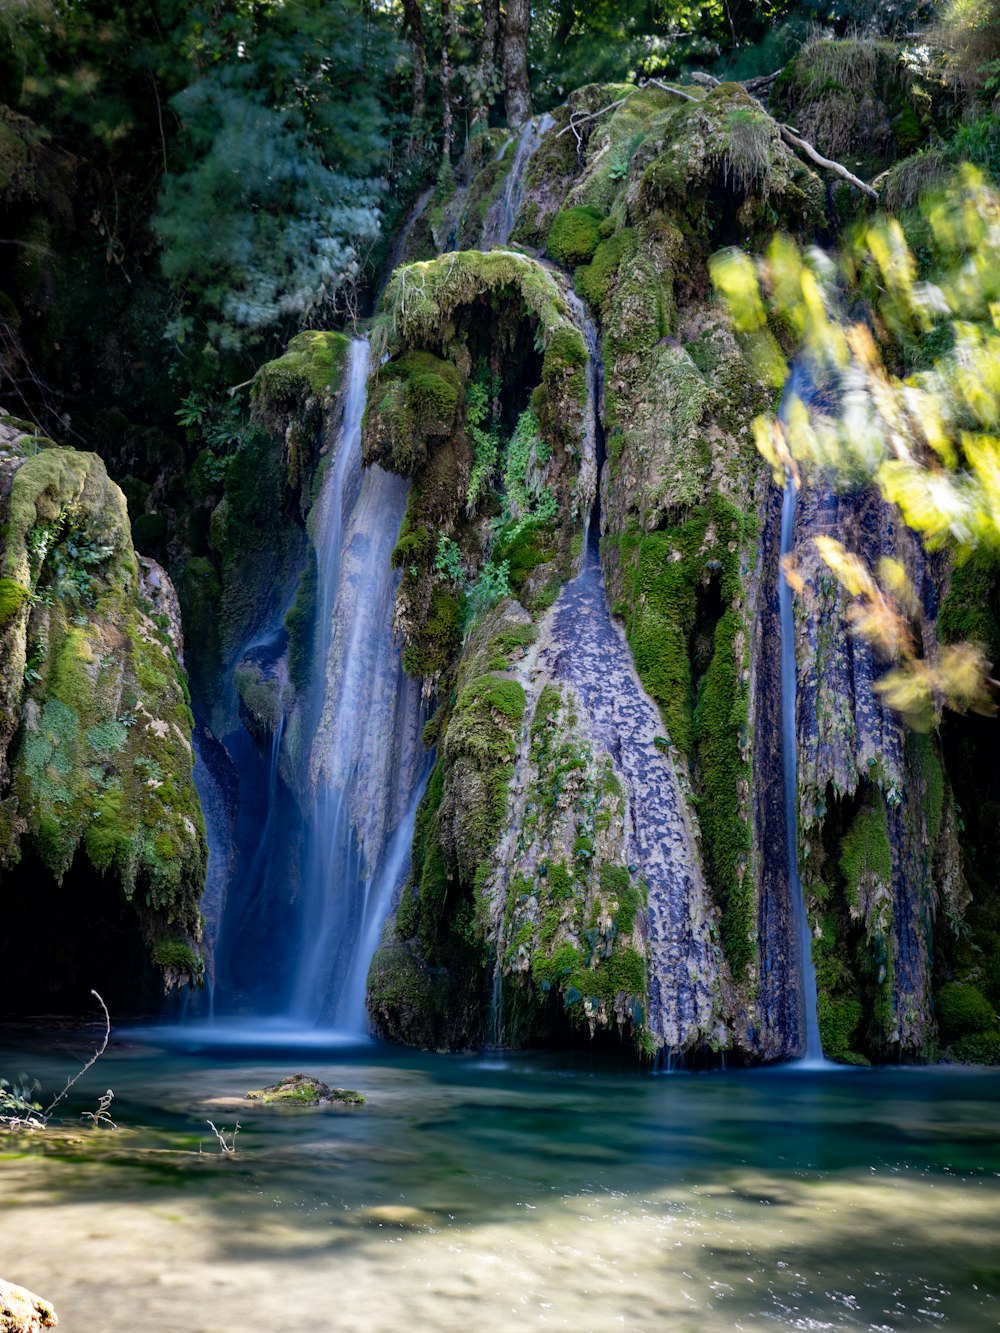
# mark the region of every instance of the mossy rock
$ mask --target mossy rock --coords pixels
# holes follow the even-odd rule
[[[69,873],[80,848],[96,871],[113,877],[135,907],[149,953],[170,981],[201,979],[199,900],[204,886],[206,851],[203,821],[193,777],[192,718],[184,675],[165,624],[151,616],[141,594],[125,499],[96,456],[52,445],[23,457],[12,476],[5,512],[2,587],[28,611],[0,623],[0,776],[9,768],[10,783],[4,806],[0,863],[13,863],[26,839],[48,872],[60,881]]]
[[[997,1014],[987,998],[975,984],[950,982],[942,987],[937,995],[937,1015],[942,1038],[947,1041],[992,1031],[997,1025]]]
[[[260,408],[284,409],[298,401],[330,394],[336,389],[342,375],[350,340],[343,334],[336,332],[305,331],[292,338],[282,356],[262,366],[254,379],[252,393],[255,404]]]
[[[456,424],[456,415],[464,388],[459,372],[454,364],[422,349],[410,349],[383,367],[370,386],[364,425],[365,458],[367,463],[376,462],[406,476],[426,461],[433,442],[451,436]]]
[[[365,1096],[357,1091],[331,1087],[315,1077],[294,1073],[263,1089],[247,1091],[246,1098],[264,1105],[291,1106],[360,1105],[365,1103]]]
[[[561,210],[552,221],[547,240],[547,252],[553,260],[569,268],[588,263],[593,256],[601,241],[601,231],[602,215],[598,209],[585,205],[576,205]]]

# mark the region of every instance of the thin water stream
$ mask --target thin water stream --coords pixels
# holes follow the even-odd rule
[[[781,636],[781,719],[785,840],[788,869],[789,893],[793,918],[796,922],[801,971],[804,1044],[803,1059],[806,1063],[822,1065],[824,1058],[818,1022],[816,974],[812,956],[812,936],[805,905],[798,863],[797,818],[797,731],[796,714],[797,676],[795,646],[793,594],[784,569],[784,559],[793,551],[795,508],[797,484],[790,474],[786,479],[782,501],[779,582],[779,601]]]

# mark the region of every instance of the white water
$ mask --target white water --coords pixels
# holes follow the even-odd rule
[[[503,246],[507,244],[513,230],[524,197],[526,168],[531,158],[555,120],[546,113],[536,121],[529,119],[522,128],[517,140],[512,164],[505,181],[503,193],[500,200],[491,207],[484,222],[479,248],[488,251],[493,245]]]
[[[376,467],[361,473],[361,428],[366,392],[369,344],[360,339],[352,344],[341,440],[320,501],[317,532],[318,586],[317,662],[322,673],[316,727],[309,759],[309,780],[315,798],[307,829],[300,932],[288,1017],[300,1024],[333,1025],[338,1031],[362,1033],[366,1030],[364,999],[368,967],[395,892],[406,872],[423,763],[420,742],[422,719],[419,686],[404,675],[391,628],[398,576],[390,560],[405,508],[408,482]]]
[[[805,1046],[802,1063],[811,1067],[825,1064],[818,1026],[816,976],[812,956],[812,938],[805,906],[798,866],[797,811],[796,666],[792,591],[784,572],[784,557],[792,552],[794,541],[794,522],[797,487],[790,474],[786,479],[782,506],[780,552],[782,563],[779,569],[779,599],[781,646],[781,723],[783,766],[783,791],[785,832],[791,908],[797,927],[801,967]]]

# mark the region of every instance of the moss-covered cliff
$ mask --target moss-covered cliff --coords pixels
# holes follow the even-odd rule
[[[787,147],[774,120],[737,84],[710,89],[592,88],[574,94],[531,160],[513,238],[569,271],[599,330],[606,457],[601,476],[601,557],[608,599],[625,632],[639,679],[662,716],[660,742],[686,793],[684,818],[698,840],[679,861],[709,886],[705,929],[713,949],[688,965],[703,974],[708,1004],[700,1019],[651,1033],[651,924],[669,908],[650,907],[636,852],[626,850],[643,792],[601,746],[594,711],[545,658],[555,616],[545,608],[573,567],[563,564],[540,599],[532,583],[506,588],[522,602],[468,635],[467,585],[497,549],[470,501],[478,421],[470,416],[470,337],[436,292],[451,281],[473,302],[492,287],[488,272],[518,272],[513,254],[446,257],[397,274],[389,347],[421,347],[395,355],[378,380],[369,414],[370,457],[390,460],[393,418],[404,450],[389,464],[417,471],[411,515],[396,553],[404,573],[398,621],[409,642],[411,668],[443,686],[433,733],[439,754],[392,943],[373,967],[371,1003],[379,1030],[407,1040],[450,1045],[502,1030],[506,1041],[534,1040],[579,1017],[594,1031],[614,1019],[647,1048],[729,1047],[749,1059],[785,1058],[803,1047],[798,956],[783,845],[777,618],[777,494],[751,440],[752,418],[775,404],[709,292],[708,258],[726,243],[759,250],[778,227],[811,238],[831,223],[820,178]],[[800,831],[825,1047],[833,1058],[925,1057],[935,1049],[935,919],[960,916],[965,902],[955,840],[946,837],[950,800],[936,741],[906,736],[871,688],[879,671],[851,635],[847,606],[808,581],[798,609]],[[517,685],[517,708],[488,707],[476,778],[461,766],[452,728],[467,734],[471,699],[506,697]],[[486,360],[513,344],[494,299],[482,312],[474,350]],[[881,50],[870,72],[886,98],[919,100],[923,94]],[[872,559],[889,552],[914,562],[913,547],[883,518],[869,528]],[[633,972],[605,985],[600,968],[634,945]],[[464,856],[453,838],[464,817],[487,836]],[[860,495],[843,501],[850,528],[869,503]],[[807,502],[799,519],[800,544],[816,526]],[[495,506],[503,512],[505,478],[494,470]],[[418,337],[407,343],[406,304]],[[931,605],[937,574],[923,576]],[[493,674],[475,675],[493,653]],[[794,70],[781,96],[794,95]]]
[[[193,781],[192,726],[185,676],[177,655],[176,627],[166,611],[157,611],[143,593],[123,495],[109,480],[101,459],[39,439],[8,418],[0,428],[0,503],[3,537],[0,618],[0,859],[4,866],[5,986],[65,999],[85,980],[135,1003],[143,998],[143,959],[159,967],[167,985],[201,979],[199,906],[206,861],[203,821]],[[40,900],[62,905],[41,929],[52,936],[44,950],[32,949],[27,960],[19,935],[32,911],[36,933],[47,914],[25,894],[31,880]],[[68,939],[67,923],[76,928],[89,920],[93,931]],[[119,940],[128,958],[111,956]]]

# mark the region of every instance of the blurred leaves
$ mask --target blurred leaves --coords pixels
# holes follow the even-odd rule
[[[710,270],[758,376],[775,387],[786,386],[781,416],[764,416],[754,423],[756,445],[781,485],[819,470],[836,489],[874,484],[929,550],[947,549],[959,563],[976,550],[1000,551],[1000,197],[975,168],[965,165],[948,185],[920,203],[930,251],[919,266],[899,220],[881,215],[858,229],[835,259],[778,235],[760,259],[732,249],[714,257]],[[916,726],[930,725],[944,706],[992,713],[988,664],[980,647],[969,643],[921,650],[919,601],[900,562],[883,559],[876,574],[834,538],[816,538],[819,554],[851,598],[851,625],[892,667],[878,685],[889,703]],[[900,363],[903,354],[919,368],[904,377],[885,365]]]

